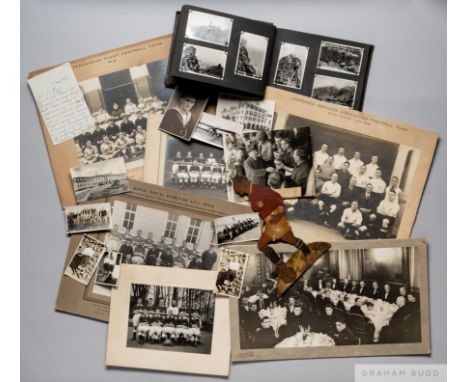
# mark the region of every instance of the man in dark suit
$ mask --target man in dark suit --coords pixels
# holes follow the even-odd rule
[[[211,244],[208,250],[205,250],[202,254],[202,269],[209,270],[211,270],[217,259],[216,245],[212,244]]]
[[[349,279],[345,278],[341,284],[339,289],[344,292],[349,293],[350,289],[351,291],[351,287],[352,287],[350,282]]]
[[[363,218],[362,226],[358,229],[361,236],[365,236],[370,237],[375,234],[377,216],[376,213],[377,206],[380,200],[378,196],[377,197],[373,191],[373,187],[371,183],[368,183],[363,193],[359,197],[358,202],[359,206],[359,210],[361,211]]]
[[[382,296],[382,292],[377,281],[374,281],[373,280],[371,289],[369,290],[368,297],[375,299],[380,299]]]
[[[347,326],[346,320],[344,316],[340,314],[335,320],[335,327],[336,329],[333,338],[337,346],[343,345],[357,345],[360,343],[358,338]]]
[[[309,325],[311,321],[307,312],[303,308],[303,303],[300,301],[296,301],[293,309],[292,313],[287,315],[287,323],[285,328],[279,333],[280,341],[285,338],[295,335],[296,333],[300,331],[300,327],[305,327]]]
[[[137,111],[137,117],[134,122],[135,126],[140,126],[144,129],[142,130],[146,130],[147,126],[147,118],[143,116],[141,111]]]
[[[324,313],[321,319],[320,326],[320,331],[332,337],[336,331],[335,323],[336,321],[337,315],[332,304],[327,304],[325,307]]]
[[[255,332],[253,334],[253,348],[260,348],[258,349],[267,348],[274,348],[278,341],[275,336],[274,330],[272,329],[271,324],[270,317],[263,317],[260,324],[260,327],[256,328]]]
[[[406,299],[402,296],[398,296],[396,300],[396,304],[398,307],[398,309],[391,318],[389,322],[388,326],[383,327],[381,333],[380,338],[382,342],[387,343],[396,343],[409,342],[412,337],[412,330],[411,323],[414,322],[413,317],[413,313],[409,307]]]
[[[123,115],[123,120],[120,126],[120,131],[124,133],[127,137],[133,139],[135,135],[135,126],[133,122],[129,120],[127,115]]]
[[[364,314],[361,307],[362,305],[362,299],[359,297],[358,296],[355,300],[354,304],[350,309],[350,313],[358,314],[359,315],[364,316]]]
[[[359,284],[358,291],[357,289],[357,294],[360,296],[367,296],[368,294],[368,289],[364,281],[362,279]]]
[[[338,180],[342,188],[342,191],[350,185],[350,180],[352,176],[352,175],[349,170],[350,163],[346,160],[341,168],[336,170],[336,172],[338,175]]]
[[[381,297],[383,301],[385,301],[389,303],[393,303],[395,302],[395,298],[393,293],[392,293],[390,285],[388,283],[384,285],[384,289]]]
[[[350,287],[348,291],[346,291],[347,293],[356,294],[357,294],[358,290],[358,285],[356,280],[352,280],[351,283]]]
[[[247,177],[251,183],[257,184],[266,185],[266,172],[263,166],[263,161],[258,157],[258,153],[256,149],[251,149],[248,154],[248,158],[244,162],[244,169]]]
[[[335,290],[339,289],[339,287],[338,282],[336,278],[333,278],[330,286],[330,289]]]

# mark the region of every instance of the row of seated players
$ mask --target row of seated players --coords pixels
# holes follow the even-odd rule
[[[217,233],[218,244],[232,240],[243,233],[252,229],[259,225],[259,221],[255,221],[251,218],[247,218],[236,223],[230,226],[226,226],[223,230]]]
[[[185,345],[190,344],[194,346],[201,344],[201,330],[203,321],[199,312],[195,310],[188,314],[188,312],[175,306],[177,302],[173,301],[172,306],[168,308],[160,307],[155,307],[151,300],[144,306],[143,301],[140,297],[132,311],[132,315],[133,335],[132,340],[136,340],[141,344],[148,342],[152,344],[161,343],[167,346],[178,345]]]
[[[101,160],[111,159],[122,154],[125,158],[129,159],[138,155],[143,151],[146,138],[147,119],[139,111],[136,117],[133,121],[129,119],[127,115],[123,115],[122,121],[116,121],[111,119],[108,126],[104,127],[99,125],[92,131],[82,134],[75,139],[75,149],[81,158],[83,163],[92,163]]]
[[[315,220],[323,225],[336,227],[341,230],[346,239],[350,239],[388,237],[391,233],[397,215],[400,209],[400,200],[402,192],[398,186],[399,178],[393,175],[389,186],[385,187],[385,182],[381,183],[381,170],[376,170],[376,177],[364,183],[357,184],[357,176],[344,177],[343,174],[333,173],[330,180],[323,183],[314,202],[316,207],[314,212]]]
[[[180,267],[194,269],[202,269],[211,270],[217,259],[216,244],[211,244],[209,248],[201,253],[198,250],[198,244],[194,243],[191,250],[187,245],[187,241],[182,241],[180,246],[174,240],[163,236],[158,243],[153,238],[153,233],[148,231],[147,238],[143,237],[141,229],[137,230],[136,236],[132,235],[129,229],[124,233],[118,232],[118,226],[114,226],[110,234],[110,237],[121,242],[119,251],[122,255],[122,263],[154,265],[170,267]]]
[[[225,166],[223,160],[220,162],[216,159],[213,153],[209,153],[207,158],[205,158],[204,153],[199,153],[198,157],[193,157],[190,150],[184,158],[179,150],[172,160],[171,178],[173,183],[179,185],[180,188],[188,187],[207,188],[216,189],[225,187],[225,178],[224,174],[225,170]]]
[[[254,342],[274,341],[278,342],[297,333],[301,327],[308,327],[312,332],[325,333],[335,340],[336,345],[365,344],[375,342],[417,342],[420,338],[420,320],[419,305],[415,294],[408,294],[403,286],[402,294],[396,297],[394,302],[398,308],[380,334],[380,338],[374,338],[375,327],[362,310],[364,304],[370,312],[374,307],[374,303],[370,298],[349,296],[346,292],[340,293],[336,306],[331,297],[330,289],[316,291],[305,285],[302,289],[282,300],[275,299],[274,290],[266,289],[262,291],[269,297],[265,299],[260,299],[254,303],[249,302],[247,297],[242,299],[241,318],[244,317],[247,333],[243,333]],[[279,338],[273,339],[270,332],[258,329],[260,325],[264,328],[263,321],[258,314],[259,310],[267,308],[274,308],[279,305],[287,308],[286,326],[280,327]],[[345,309],[344,301],[350,302],[352,297],[354,302],[349,311]]]

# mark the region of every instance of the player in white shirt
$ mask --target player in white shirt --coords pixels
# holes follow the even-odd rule
[[[369,182],[369,177],[367,173],[367,169],[365,165],[362,165],[359,169],[358,173],[356,176],[356,187],[365,188]]]
[[[369,178],[374,178],[376,170],[380,167],[378,163],[379,158],[377,155],[373,155],[371,159],[371,162],[366,165],[367,170],[367,174]]]
[[[371,183],[373,187],[373,192],[375,193],[383,196],[384,193],[386,188],[386,183],[382,178],[382,171],[378,168],[375,172],[375,177],[371,178],[369,181],[370,185]]]
[[[333,155],[334,160],[333,163],[334,166],[336,170],[342,169],[344,163],[347,162],[347,159],[345,155],[345,149],[342,147],[341,146],[338,150],[337,154]]]
[[[126,103],[124,107],[124,112],[128,115],[135,113],[139,110],[135,104],[135,103],[132,102],[130,98],[127,98],[126,101]]]
[[[338,199],[341,193],[341,186],[338,182],[338,174],[333,173],[330,181],[326,181],[323,185],[319,197],[318,205],[319,211],[322,221],[324,225],[328,225],[328,221],[337,208]]]
[[[385,199],[381,201],[377,208],[377,217],[380,222],[380,233],[381,237],[386,237],[390,233],[392,228],[395,221],[396,216],[399,211],[400,207],[396,198],[395,192],[389,191],[388,195]]]
[[[398,186],[399,182],[399,178],[396,176],[392,176],[390,180],[390,183],[388,187],[386,187],[385,192],[385,197],[389,197],[388,196],[389,191],[393,191],[396,195],[396,199],[400,202],[402,192],[403,193],[402,189]]]
[[[313,162],[314,168],[318,168],[320,166],[328,159],[330,155],[328,153],[328,145],[326,144],[322,144],[320,150],[314,152],[313,158],[314,164]]]
[[[356,230],[361,226],[363,218],[362,214],[358,208],[358,201],[352,201],[351,206],[344,210],[340,221],[338,224],[338,226],[344,235],[345,239],[356,238],[359,234],[355,234]]]
[[[358,151],[357,150],[354,154],[353,158],[352,158],[348,160],[349,164],[349,172],[353,175],[357,176],[359,172],[360,167],[364,165],[364,163],[360,158],[360,152]]]

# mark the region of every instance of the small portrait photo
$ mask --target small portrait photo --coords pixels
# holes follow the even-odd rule
[[[283,42],[282,42],[279,54],[274,84],[291,88],[298,89],[302,88],[304,73],[309,51],[309,47]]]
[[[258,213],[250,213],[246,214],[242,214],[231,216],[227,216],[220,218],[214,220],[214,223],[217,240],[218,245],[224,244],[258,240],[261,234],[260,219]]]
[[[244,129],[244,130],[255,131],[267,131],[272,130],[274,120],[275,102],[270,100],[255,100],[233,96],[221,93],[219,96],[216,111],[216,116],[220,117],[227,120],[242,124]]]
[[[124,193],[129,191],[129,187],[125,163],[122,157],[116,158],[72,168],[70,170],[73,186],[75,193],[76,201],[81,202],[104,198],[113,195]]]
[[[321,41],[319,56],[318,61],[317,68],[332,71],[355,75],[359,75],[364,51],[364,48],[357,47],[325,41]]]
[[[243,129],[243,125],[239,123],[232,121],[210,114],[204,112],[198,124],[192,137],[192,139],[223,149],[222,135],[227,132],[234,133],[241,133]]]
[[[99,263],[96,274],[96,278],[95,283],[101,285],[113,287],[117,286],[120,270],[120,266],[122,258],[122,254],[120,253],[106,251],[103,255]]]
[[[315,75],[312,91],[312,98],[315,98],[319,100],[329,102],[350,108],[354,106],[356,91],[358,82],[356,81],[333,77],[322,75]]]
[[[111,211],[109,203],[97,203],[95,204],[85,204],[73,206],[66,206],[64,210],[67,226],[67,233],[70,234],[88,232],[111,230]]]
[[[211,354],[213,324],[215,308],[215,296],[211,290],[193,289],[159,285],[133,284],[130,291],[130,300],[127,335],[127,347],[177,352],[207,354]]]
[[[94,273],[103,254],[106,250],[106,245],[93,237],[85,234],[81,240],[64,273],[67,276],[87,286]]]
[[[171,99],[166,112],[160,123],[159,129],[167,133],[188,141],[190,141],[191,137],[199,121],[208,101],[208,97],[201,97],[186,91],[178,87],[174,93]]]
[[[246,253],[235,251],[223,247],[220,262],[218,268],[218,273],[216,281],[216,294],[217,294],[229,297],[239,298],[241,291],[245,272],[248,260],[248,254]]]
[[[182,189],[186,189],[194,193],[226,200],[227,198],[226,190],[225,165],[223,155],[223,150],[217,147],[194,141],[188,143],[172,137],[167,137],[165,148],[164,172],[161,184],[166,187]]]
[[[184,43],[182,55],[179,70],[182,72],[194,73],[193,74],[217,78],[222,80],[224,77],[224,72],[226,67],[227,51],[186,43]]]
[[[259,79],[263,78],[265,60],[268,44],[268,37],[263,36],[242,31],[240,35],[240,38],[237,56],[237,62],[235,72],[238,75]]]
[[[231,18],[221,16],[194,10],[189,10],[185,33],[185,38],[189,39],[202,41],[227,47],[229,45],[233,21]]]

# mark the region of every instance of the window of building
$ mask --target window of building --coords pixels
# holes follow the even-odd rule
[[[178,220],[178,215],[170,214],[169,215],[166,225],[165,232],[164,236],[170,238],[175,238],[176,231]]]
[[[127,203],[123,222],[123,226],[128,229],[133,229],[135,219],[136,211],[136,204],[128,203]]]
[[[193,244],[197,243],[198,236],[200,232],[201,220],[193,218],[191,218],[188,231],[187,234],[186,241]]]

